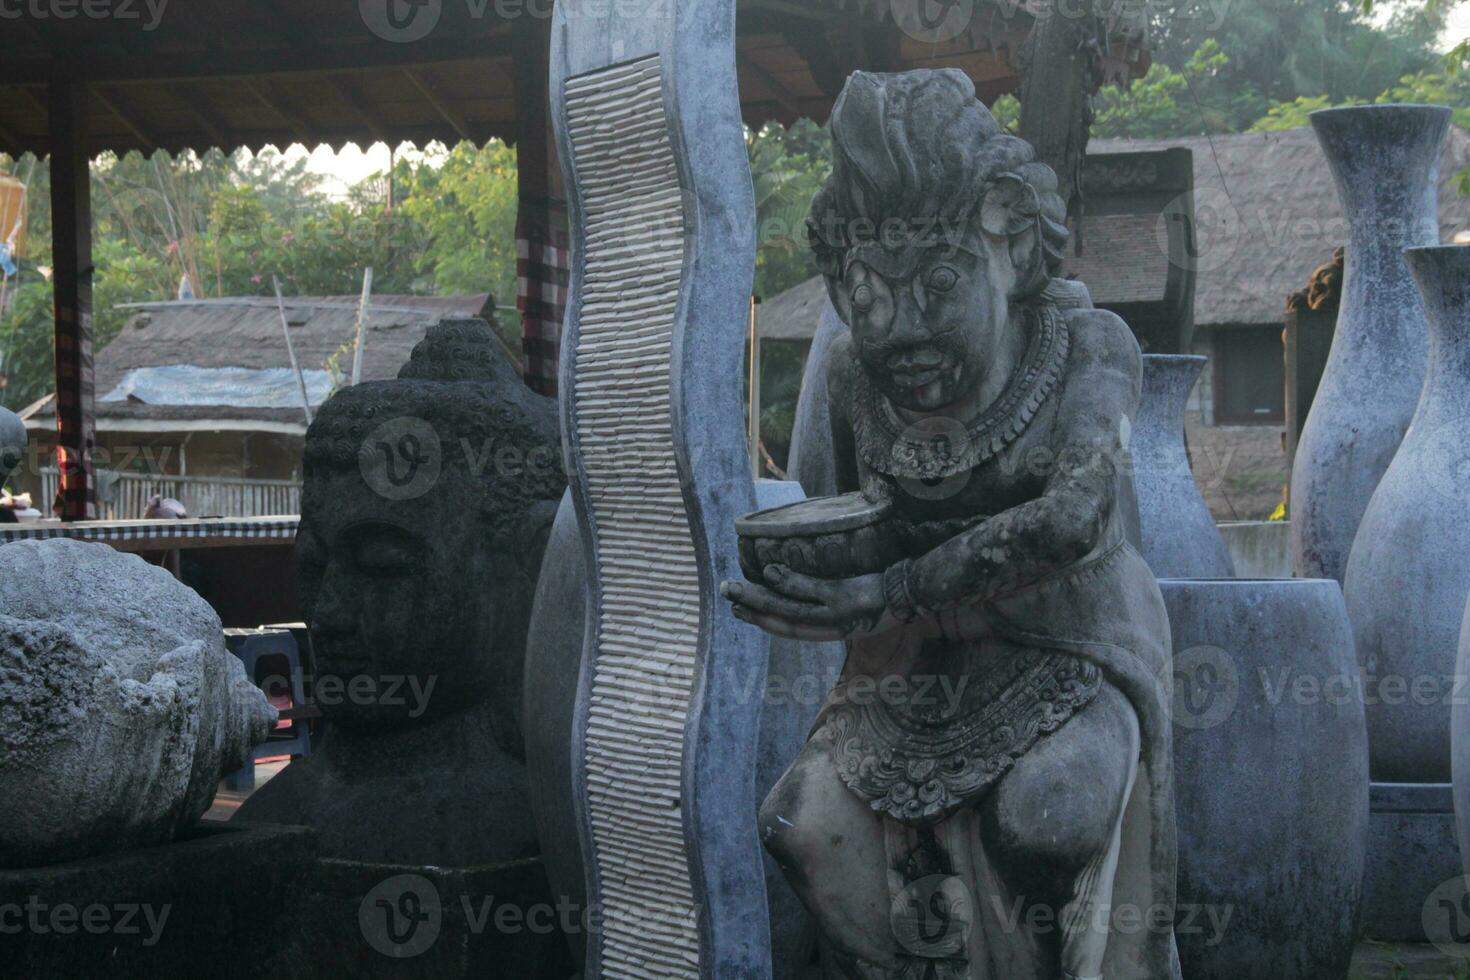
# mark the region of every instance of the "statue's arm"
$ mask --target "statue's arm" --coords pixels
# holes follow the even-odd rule
[[[1073,348],[1061,397],[1052,473],[1041,495],[957,535],[915,560],[907,573],[909,592],[918,607],[934,610],[970,601],[1009,584],[1031,582],[1084,557],[1098,545],[1116,504],[1116,468],[1121,457],[1123,420],[1136,412],[1141,380],[1141,359],[1135,339],[1121,319],[1107,311],[1093,310],[1071,316]]]

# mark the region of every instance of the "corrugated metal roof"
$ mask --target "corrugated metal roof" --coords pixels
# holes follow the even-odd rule
[[[202,396],[203,403],[188,405],[171,398],[165,404],[134,400],[104,400],[142,372],[154,374],[160,368],[231,369],[262,372],[289,371],[290,363],[284,342],[276,301],[272,298],[240,297],[133,304],[137,312],[95,359],[96,418],[176,420],[241,419],[299,423],[303,415],[296,399],[287,406],[212,404],[218,395]],[[372,299],[365,335],[362,380],[394,378],[430,325],[447,316],[489,315],[490,294],[446,297],[377,296]],[[351,369],[351,349],[356,333],[358,297],[291,297],[285,304],[294,349],[303,372],[325,372],[328,360],[341,350],[341,368]],[[51,396],[27,408],[21,417],[29,419],[55,413]],[[182,373],[204,377],[196,370]]]

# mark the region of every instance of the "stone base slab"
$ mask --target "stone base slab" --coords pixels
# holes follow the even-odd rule
[[[1370,821],[1364,891],[1363,932],[1366,938],[1387,942],[1427,943],[1422,919],[1424,903],[1440,884],[1462,873],[1457,838],[1451,784],[1372,783],[1370,793]]]

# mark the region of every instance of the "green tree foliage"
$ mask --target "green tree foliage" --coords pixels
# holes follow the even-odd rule
[[[1222,76],[1231,61],[1214,38],[1209,38],[1191,54],[1180,72],[1156,60],[1145,77],[1124,88],[1110,86],[1099,92],[1094,101],[1095,116],[1091,135],[1103,137],[1157,138],[1225,131],[1233,129],[1235,116],[1241,110],[1240,99],[1250,97],[1226,91]]]
[[[772,123],[748,138],[748,151],[757,212],[757,253],[754,290],[756,294],[766,299],[817,274],[806,240],[805,223],[813,197],[831,170],[830,146],[826,131],[809,120],[801,120],[788,129]]]
[[[1327,95],[1320,96],[1300,96],[1289,102],[1275,103],[1268,109],[1267,113],[1250,126],[1248,131],[1257,132],[1288,130],[1310,125],[1309,115],[1313,112],[1335,106]],[[1356,100],[1346,104],[1360,104]]]
[[[1153,63],[1147,76],[1124,88],[1110,86],[1095,96],[1093,135],[1108,137],[1161,138],[1304,125],[1306,112],[1314,108],[1369,102],[1415,78],[1441,70],[1435,47],[1446,9],[1458,0],[1407,0],[1395,7],[1393,16],[1375,19],[1358,0],[1252,0],[1247,4],[1223,0],[1179,0],[1171,4],[1150,4]]]
[[[1391,17],[1376,17],[1358,0],[1251,0],[1245,4],[1228,0],[1176,0],[1148,6],[1153,16],[1150,35],[1155,60],[1179,69],[1208,40],[1214,40],[1229,62],[1220,72],[1221,92],[1241,101],[1231,131],[1247,127],[1272,104],[1292,102],[1299,97],[1326,96],[1331,104],[1371,100],[1408,74],[1437,68],[1436,42],[1451,0],[1406,0],[1395,5]]]
[[[402,209],[422,230],[428,245],[420,265],[422,291],[443,294],[491,291],[500,305],[513,305],[515,297],[515,228],[517,204],[517,174],[515,150],[496,140],[480,150],[464,142],[439,160],[400,165],[396,173],[405,188]]]

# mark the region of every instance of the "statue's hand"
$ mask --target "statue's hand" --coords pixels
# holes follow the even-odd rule
[[[898,624],[886,605],[882,573],[837,580],[820,579],[795,572],[782,565],[768,565],[764,571],[765,585],[742,581],[726,581],[721,586],[721,593],[732,602],[734,616],[775,635],[809,641],[833,641],[865,636],[886,631]]]

